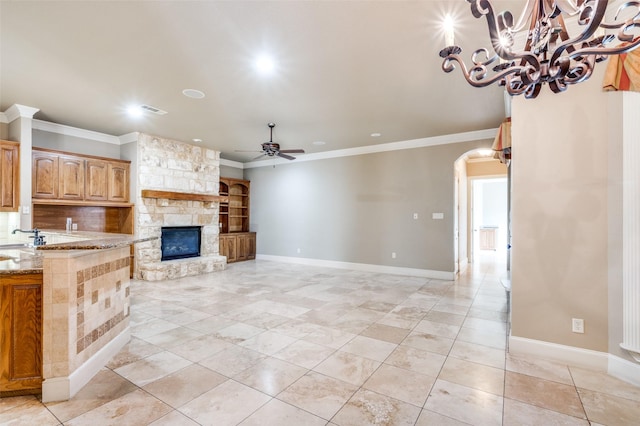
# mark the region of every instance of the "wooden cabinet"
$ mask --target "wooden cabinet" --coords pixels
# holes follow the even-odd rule
[[[87,170],[86,177],[85,200],[96,201],[106,201],[108,198],[108,165],[106,161],[90,159],[92,160],[86,160],[86,168]]]
[[[8,141],[0,141],[0,212],[17,212],[19,207],[19,143]]]
[[[78,157],[72,156],[61,155],[58,159],[59,182],[57,196],[58,198],[70,200],[83,200],[84,196],[85,172],[85,163],[83,159]]]
[[[42,311],[43,307],[42,290],[42,272],[31,274],[20,274],[3,276],[0,283],[0,397],[27,394],[37,394],[41,392],[42,380]]]
[[[108,201],[117,202],[129,202],[129,164],[121,163],[109,162],[107,174],[108,178],[107,187],[107,197]]]
[[[102,158],[68,153],[40,148],[34,148],[32,152],[32,198],[37,199],[62,200],[71,200],[91,202],[124,203],[129,203],[129,177],[130,161]]]
[[[58,169],[59,161],[58,155],[47,152],[43,152],[32,150],[32,197],[42,199],[57,199],[59,187],[59,173]]]
[[[220,178],[220,182],[219,195],[228,197],[228,202],[221,202],[219,213],[220,247],[220,254],[226,256],[228,263],[253,259],[255,259],[256,247],[256,232],[249,232],[250,182],[245,180],[230,178]]]
[[[245,232],[243,233],[236,233],[220,234],[219,241],[219,249],[220,255],[227,257],[227,263],[231,263],[235,262],[255,259],[256,251],[256,232]]]

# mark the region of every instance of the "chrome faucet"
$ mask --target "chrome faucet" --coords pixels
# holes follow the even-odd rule
[[[14,229],[11,234],[16,234],[16,232],[27,233],[32,233],[35,235],[28,238],[34,238],[34,246],[41,246],[46,244],[46,241],[44,240],[45,236],[39,235],[40,231],[36,228],[32,229],[34,230],[28,230]]]

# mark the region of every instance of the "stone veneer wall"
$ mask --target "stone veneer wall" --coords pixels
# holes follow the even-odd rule
[[[43,376],[45,380],[69,376],[128,327],[130,302],[129,275],[129,247],[107,250],[82,251],[47,253],[43,261],[43,299],[44,303],[43,316]]]
[[[136,203],[136,235],[142,237],[157,236],[156,240],[134,245],[136,262],[135,273],[136,278],[151,281],[170,279],[222,270],[226,267],[226,258],[219,255],[219,232],[218,223],[219,203],[194,201],[142,198],[141,191],[147,189],[196,194],[218,195],[219,186],[219,152],[185,143],[144,134],[138,136],[137,161],[138,169]],[[161,262],[161,243],[160,239],[162,226],[202,226],[201,257],[165,261]]]

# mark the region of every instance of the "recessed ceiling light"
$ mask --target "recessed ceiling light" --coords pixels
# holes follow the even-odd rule
[[[131,105],[127,107],[127,113],[130,117],[137,118],[141,117],[143,114],[143,110],[140,106],[136,105]]]
[[[274,71],[275,65],[274,60],[270,56],[266,55],[262,55],[257,58],[255,62],[255,66],[258,71],[263,74],[268,74]]]
[[[184,96],[195,99],[201,99],[205,97],[205,94],[201,91],[194,89],[184,89],[182,92]]]
[[[327,143],[323,141],[315,141],[311,143],[314,145],[321,146],[321,145],[325,145]]]
[[[377,132],[375,133],[371,133],[371,137],[380,137],[381,135],[381,133],[377,133]]]
[[[191,140],[195,143],[199,143],[203,141],[203,140],[199,138],[195,138]]]

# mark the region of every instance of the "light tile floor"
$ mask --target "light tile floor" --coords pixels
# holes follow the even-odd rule
[[[508,304],[496,268],[471,268],[455,282],[257,261],[232,264],[224,272],[163,282],[132,282],[131,342],[70,401],[44,404],[33,396],[0,399],[0,424],[17,425],[275,425],[279,426],[300,425],[636,425],[640,424],[640,389],[601,373],[547,361],[506,354]]]

